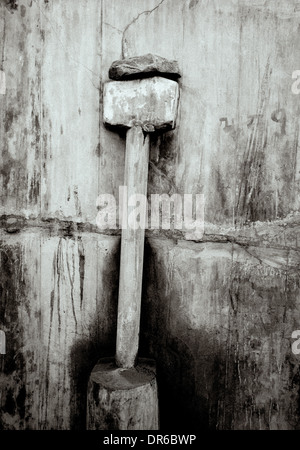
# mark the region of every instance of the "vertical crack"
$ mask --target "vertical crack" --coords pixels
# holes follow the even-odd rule
[[[122,39],[122,59],[124,59],[128,57],[127,51],[125,50],[126,44],[126,36],[125,36],[129,28],[143,15],[149,15],[160,7],[165,1],[166,0],[161,0],[153,9],[144,11],[138,14],[125,28],[123,32]]]

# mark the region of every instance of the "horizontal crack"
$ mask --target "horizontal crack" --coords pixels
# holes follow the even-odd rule
[[[121,236],[122,230],[118,228],[116,229],[99,229],[96,225],[89,222],[75,222],[71,220],[65,220],[54,218],[44,218],[40,217],[28,219],[22,216],[14,215],[4,215],[0,217],[0,231],[10,234],[15,234],[33,228],[48,230],[54,235],[55,233],[67,236],[77,233],[94,233],[109,236]],[[182,241],[197,245],[209,243],[237,245],[246,249],[249,247],[258,247],[284,251],[286,250],[299,252],[300,248],[292,245],[278,244],[264,241],[245,236],[237,236],[225,234],[204,234],[201,240],[187,240],[185,236],[185,231],[173,229],[168,230],[156,229],[145,229],[145,237],[165,240]]]

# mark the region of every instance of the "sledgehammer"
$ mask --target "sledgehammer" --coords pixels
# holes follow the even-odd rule
[[[97,429],[158,429],[158,417],[157,394],[155,375],[155,366],[148,360],[140,360],[137,366],[140,320],[145,228],[147,209],[142,207],[140,215],[140,226],[136,227],[128,223],[128,211],[123,211],[117,329],[116,354],[114,361],[100,360],[92,373],[89,386],[88,415],[89,428]],[[109,81],[104,85],[103,104],[104,123],[111,126],[127,127],[126,140],[125,171],[124,184],[127,188],[127,205],[130,198],[147,195],[147,187],[150,139],[149,134],[159,130],[174,130],[179,98],[179,88],[177,82],[166,77],[174,78],[179,76],[176,62],[151,55],[114,62],[109,74],[120,81]],[[107,417],[113,418],[112,428],[107,428]],[[95,392],[95,386],[97,395],[92,398],[89,392]]]

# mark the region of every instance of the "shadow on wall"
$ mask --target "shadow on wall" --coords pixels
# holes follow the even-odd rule
[[[299,357],[291,352],[291,333],[300,328],[300,286],[298,266],[287,273],[284,266],[274,272],[236,247],[234,251],[241,256],[232,258],[231,250],[225,251],[226,244],[201,244],[201,251],[194,252],[160,239],[146,242],[141,329],[140,357],[153,357],[157,363],[157,376],[160,399],[161,430],[189,431],[211,429],[300,429],[300,374]],[[85,255],[85,266],[90,274],[91,263],[102,255],[89,240],[83,242],[82,250],[68,237],[43,240],[44,252],[40,253],[40,241],[34,238],[27,241],[16,235],[9,244],[2,243],[0,254],[0,327],[7,335],[7,355],[0,355],[0,429],[63,429],[84,430],[86,425],[86,399],[88,377],[99,358],[114,355],[115,349],[119,258],[119,245],[113,245],[112,251],[90,278],[85,278],[83,310],[80,309],[81,279],[77,271],[85,273],[79,257]],[[71,262],[76,255],[78,259],[74,267],[77,289],[77,331],[73,334],[71,309],[68,319],[59,325],[58,307],[70,310],[72,286],[65,281],[70,279],[67,261]],[[39,272],[46,262],[49,269],[42,271],[56,288],[55,297],[43,287],[40,291]],[[97,303],[88,302],[90,291]]]
[[[158,372],[157,378],[160,397],[161,430],[185,431],[258,429],[300,429],[299,409],[300,399],[299,381],[300,371],[298,358],[291,352],[290,342],[291,330],[297,325],[292,322],[299,314],[298,302],[300,285],[297,273],[289,275],[266,276],[261,265],[254,271],[253,266],[246,267],[239,262],[226,264],[226,259],[208,258],[204,277],[200,274],[205,259],[190,258],[180,259],[180,251],[170,244],[171,251],[167,256],[168,246],[151,245],[147,241],[145,251],[145,268],[144,273],[140,355],[154,358],[157,362]],[[189,273],[197,275],[195,283],[191,285]],[[191,316],[195,317],[195,322],[188,321]]]
[[[119,246],[115,247],[101,270],[102,290],[97,293],[97,304],[94,315],[90,316],[92,310],[87,298],[83,303],[83,310],[77,310],[78,333],[74,334],[69,330],[69,322],[61,321],[61,327],[57,330],[58,318],[52,325],[52,334],[55,338],[49,340],[49,321],[57,312],[57,307],[52,313],[54,300],[48,299],[44,291],[34,291],[32,275],[29,270],[40,265],[39,259],[35,259],[29,251],[34,244],[28,243],[28,249],[16,239],[15,245],[3,245],[0,251],[0,328],[6,333],[7,339],[6,355],[0,355],[0,430],[38,430],[61,429],[86,430],[86,410],[87,384],[91,371],[100,358],[114,355],[116,334]],[[53,271],[61,274],[61,282],[65,287],[67,276],[62,263]],[[56,279],[59,284],[56,292],[65,294],[61,289],[62,284]],[[73,237],[60,238],[67,244]],[[91,256],[95,259],[100,256],[96,251]],[[58,304],[63,301],[59,294],[56,300]],[[38,278],[38,270],[33,275],[34,279]],[[37,238],[37,249],[41,247]],[[67,251],[70,247],[61,246]],[[54,258],[58,263],[61,258]],[[51,279],[51,269],[48,275]],[[47,251],[46,258],[50,259]],[[98,283],[96,278],[92,282]],[[68,303],[64,306],[71,307]]]
[[[184,432],[224,429],[231,429],[235,412],[236,391],[238,387],[239,369],[234,350],[234,343],[231,349],[227,349],[219,343],[214,329],[208,330],[189,328],[182,316],[182,312],[175,308],[177,292],[168,291],[165,287],[170,285],[169,273],[154,249],[147,242],[145,250],[145,277],[143,286],[144,290],[141,325],[141,347],[140,354],[154,358],[157,363],[157,378],[159,391],[161,430],[176,430]]]
[[[197,364],[192,348],[187,345],[181,335],[175,336],[169,328],[169,301],[173,300],[164,298],[164,286],[168,283],[166,271],[159,263],[148,242],[145,248],[145,260],[143,291],[143,299],[141,323],[141,330],[140,355],[155,358],[157,365],[157,379],[159,392],[160,426],[162,431],[171,430],[184,431],[209,430],[209,407],[207,398],[197,392],[197,384],[195,379],[197,372]],[[193,341],[197,343],[198,337],[194,336]]]
[[[105,312],[106,318],[106,324],[101,324],[99,318],[104,316],[103,305],[99,303],[98,309],[94,321],[91,325],[90,335],[92,339],[86,339],[78,340],[73,346],[70,353],[70,376],[72,384],[71,388],[73,395],[71,399],[70,412],[70,430],[82,431],[86,430],[87,402],[87,387],[90,374],[100,358],[110,357],[115,354],[116,342],[117,310],[118,286],[118,273],[113,269],[119,267],[119,251],[115,253],[115,257],[112,265],[106,265],[102,274],[104,283],[103,290],[111,294],[109,296],[111,301],[107,303]]]
[[[24,290],[24,284],[22,283],[20,275],[21,271],[21,251],[19,247],[13,250],[8,249],[0,252],[0,271],[1,275],[0,284],[0,323],[8,338],[7,351],[6,355],[0,355],[0,362],[0,430],[7,429],[3,417],[17,418],[17,421],[11,420],[13,428],[15,423],[19,423],[22,429],[27,420],[25,408],[26,393],[25,376],[25,356],[19,350],[22,346],[23,325],[18,323],[18,300]],[[14,324],[13,333],[11,330],[10,324]],[[18,324],[17,330],[15,324]]]
[[[93,324],[93,334],[95,338],[94,343],[89,340],[78,342],[74,345],[71,351],[70,358],[71,362],[70,367],[70,372],[72,383],[71,389],[72,393],[70,408],[70,429],[76,431],[86,431],[87,400],[87,387],[89,378],[92,370],[100,358],[108,357],[115,354],[115,343],[112,337],[110,345],[103,346],[101,339],[97,338],[98,328],[98,324]]]

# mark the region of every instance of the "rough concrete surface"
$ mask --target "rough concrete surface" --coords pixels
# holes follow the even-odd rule
[[[148,76],[153,76],[155,75],[164,76],[168,78],[179,78],[180,76],[179,69],[177,61],[170,61],[157,55],[148,54],[146,55],[140,56],[114,61],[109,70],[109,78],[115,80],[124,80],[132,78],[140,78]]]

